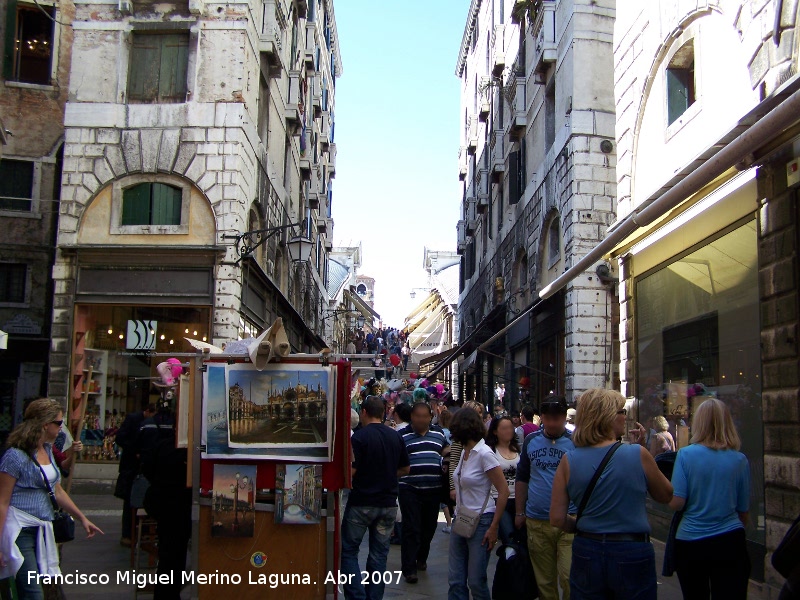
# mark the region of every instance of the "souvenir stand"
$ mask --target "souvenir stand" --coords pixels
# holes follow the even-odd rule
[[[350,486],[350,407],[351,363],[324,355],[289,355],[258,369],[247,355],[197,353],[191,361],[191,392],[180,397],[189,406],[179,410],[187,424],[189,453],[188,484],[193,489],[191,571],[209,579],[192,583],[192,598],[207,599],[235,595],[237,600],[269,598],[314,600],[340,597],[335,585],[326,582],[327,573],[336,573],[339,563],[340,507],[342,489]],[[260,442],[270,436],[278,441],[268,449]],[[303,439],[308,439],[307,448],[300,447]],[[316,385],[307,383],[316,376]]]

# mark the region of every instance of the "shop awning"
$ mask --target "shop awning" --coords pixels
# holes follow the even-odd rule
[[[462,354],[472,349],[475,343],[479,341],[486,335],[489,324],[493,322],[501,313],[505,311],[506,305],[504,303],[499,305],[495,306],[468,337],[451,351],[440,361],[436,365],[426,376],[430,378],[434,377]],[[424,361],[420,361],[421,366]]]
[[[795,76],[772,96],[764,101],[739,121],[736,127],[700,155],[663,187],[631,213],[612,227],[600,243],[554,281],[540,291],[537,298],[512,321],[479,346],[478,350],[486,350],[492,344],[506,335],[507,331],[523,319],[539,304],[557,292],[578,276],[591,268],[636,232],[650,226],[732,168],[751,167],[757,162],[754,157],[759,156],[763,159],[769,153],[762,151],[782,133],[800,121],[800,76]]]
[[[358,311],[370,322],[374,319],[380,319],[380,315],[371,307],[358,296],[358,294],[348,290],[344,290],[344,296],[351,301]]]

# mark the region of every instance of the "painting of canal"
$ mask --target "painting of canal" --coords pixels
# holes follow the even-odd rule
[[[296,447],[315,448],[327,448],[331,439],[332,417],[331,368],[318,365],[299,364],[271,365],[259,372],[251,364],[243,363],[227,366],[227,423],[228,443],[231,448],[291,448]]]
[[[215,464],[213,476],[212,505],[212,537],[254,537],[255,516],[256,476],[257,469],[256,465]]]
[[[278,464],[276,472],[275,522],[286,524],[319,524],[321,519],[322,489],[322,466],[310,464]]]

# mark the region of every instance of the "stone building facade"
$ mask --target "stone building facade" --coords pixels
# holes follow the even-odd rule
[[[462,277],[459,304],[460,351],[448,358],[460,360],[463,398],[490,401],[496,382],[505,384],[510,409],[530,401],[536,403],[550,392],[564,394],[570,401],[585,388],[612,385],[615,378],[613,318],[616,301],[611,289],[590,270],[546,302],[541,303],[487,351],[475,352],[478,345],[528,308],[538,293],[598,242],[614,217],[616,203],[612,39],[615,2],[568,0],[517,2],[502,0],[472,0],[455,71],[462,84],[460,116],[462,122],[459,174],[463,188],[461,203],[462,220],[458,223],[458,250],[462,255]]]
[[[53,292],[50,277],[54,259],[53,249],[58,222],[61,172],[64,137],[63,116],[67,100],[73,32],[70,26],[75,10],[72,2],[42,1],[40,10],[33,1],[9,0],[3,4],[0,22],[0,43],[4,49],[0,82],[0,227],[4,233],[0,246],[0,329],[9,334],[7,351],[0,353],[0,439],[4,439],[12,427],[22,419],[23,400],[46,395]]]
[[[717,397],[729,406],[740,433],[751,472],[750,516],[746,531],[752,564],[751,589],[765,598],[776,598],[784,580],[771,567],[770,558],[790,523],[800,514],[798,355],[798,213],[797,209],[800,81],[798,72],[800,26],[797,1],[626,2],[618,1],[614,51],[617,112],[617,179],[619,219],[610,230],[671,194],[677,202],[657,218],[638,221],[639,229],[618,244],[610,256],[620,267],[621,392],[630,399],[633,417],[643,423],[655,416],[666,416],[679,447],[689,444],[692,412],[707,397]],[[662,533],[669,514],[652,505],[654,529]]]
[[[278,316],[283,318],[294,352],[321,348],[327,277],[327,256],[332,246],[332,181],[335,176],[335,84],[342,71],[333,0],[266,0],[221,4],[196,0],[159,4],[134,1],[111,5],[86,0],[76,4],[72,66],[66,110],[61,212],[53,277],[55,286],[50,383],[51,396],[77,398],[86,378],[84,357],[96,348],[111,352],[108,367],[117,378],[145,374],[151,369],[147,352],[177,352],[191,349],[184,337],[219,344],[258,333]],[[289,252],[291,238],[310,239],[310,258],[304,262]],[[134,410],[148,393],[129,389],[123,410]]]

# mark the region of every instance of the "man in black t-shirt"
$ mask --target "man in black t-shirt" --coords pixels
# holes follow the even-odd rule
[[[383,424],[385,409],[383,400],[376,396],[368,396],[361,406],[360,418],[362,427],[353,433],[351,440],[353,459],[352,488],[344,514],[341,533],[342,546],[341,565],[343,574],[347,575],[348,582],[342,586],[346,600],[379,600],[383,598],[385,584],[372,581],[383,581],[389,547],[389,542],[397,511],[398,477],[409,473],[409,459],[404,442],[397,432]],[[370,543],[366,569],[371,573],[380,573],[375,578],[367,577],[369,584],[363,586],[358,560],[359,546],[368,529]]]

